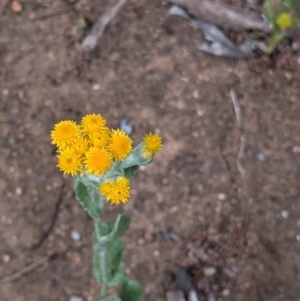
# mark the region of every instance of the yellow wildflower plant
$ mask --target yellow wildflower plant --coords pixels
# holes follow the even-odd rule
[[[113,204],[126,203],[128,200],[130,196],[130,185],[129,187],[130,182],[128,178],[123,177],[119,177],[113,182],[112,180],[108,180],[104,182],[101,184],[99,189],[101,193],[105,196],[105,198]]]
[[[276,19],[276,23],[278,27],[282,30],[285,30],[291,27],[292,25],[292,21],[293,21],[291,16],[290,15],[290,14],[284,12],[284,13],[279,14],[277,18]]]
[[[155,154],[161,150],[162,146],[162,141],[161,137],[157,134],[154,134],[150,133],[146,135],[145,134],[143,141],[143,156],[147,158],[151,157]]]
[[[81,127],[83,134],[88,134],[106,129],[105,124],[106,126],[106,120],[99,114],[89,114],[82,118],[81,125]]]
[[[139,166],[149,164],[152,160],[153,155],[162,149],[162,141],[159,135],[150,133],[145,135],[142,143],[133,149],[133,142],[123,129],[109,129],[106,125],[106,120],[99,114],[89,114],[82,118],[80,125],[70,120],[62,121],[56,124],[51,132],[51,143],[58,147],[58,152],[57,157],[58,161],[57,166],[64,173],[75,177],[76,180],[96,189],[104,199],[114,204],[126,203],[130,195],[130,181]]]
[[[82,167],[82,160],[80,154],[76,153],[73,149],[67,149],[69,148],[66,149],[61,151],[58,156],[58,167],[63,173],[68,174],[73,176],[77,174],[81,171]]]
[[[56,124],[53,131],[51,131],[51,143],[62,149],[71,145],[76,141],[80,134],[80,129],[78,125],[74,122],[69,120],[65,120],[67,121],[62,121]]]
[[[111,133],[111,139],[108,148],[112,155],[115,161],[121,161],[128,157],[132,150],[132,139],[128,136],[124,130],[116,129],[118,130],[112,130]]]
[[[112,157],[110,153],[105,149],[98,148],[94,147],[92,147],[87,151],[86,156],[85,162],[86,170],[89,173],[95,175],[101,175],[105,173],[110,169],[112,161]]]

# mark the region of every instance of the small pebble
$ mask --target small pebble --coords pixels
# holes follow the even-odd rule
[[[153,253],[153,254],[155,257],[159,257],[160,256],[160,252],[157,250],[156,249]]]
[[[286,210],[282,210],[281,213],[282,218],[287,219],[289,216],[289,212]]]
[[[208,267],[204,269],[203,274],[207,277],[213,276],[216,272],[216,268],[214,267]]]
[[[129,122],[127,118],[123,118],[120,122],[120,128],[124,130],[128,135],[131,135],[133,130],[133,128],[131,124]]]
[[[300,235],[297,235],[296,237],[297,241],[299,241],[300,243]]]
[[[223,297],[229,297],[231,292],[230,291],[229,289],[224,289],[221,294],[222,294]]]
[[[2,256],[4,262],[6,263],[10,262],[11,258],[10,255],[6,254],[4,254],[3,257]]]
[[[194,90],[193,95],[193,96],[196,100],[199,96],[199,94],[198,90]]]
[[[76,296],[71,296],[69,300],[70,301],[83,301],[84,299],[82,297]]]
[[[71,231],[71,237],[73,241],[79,241],[81,237],[81,236],[76,230],[72,230],[74,231]]]
[[[18,196],[20,196],[22,193],[22,189],[19,187],[17,187],[15,191]]]
[[[257,158],[257,160],[261,162],[265,162],[265,155],[261,153],[259,153],[256,158]]]
[[[294,153],[300,153],[300,146],[294,146],[292,150],[293,150]]]
[[[93,84],[92,89],[96,91],[100,89],[100,85],[98,84]]]
[[[11,4],[11,10],[14,12],[18,13],[22,11],[22,4],[18,1],[12,1]]]
[[[224,201],[226,198],[226,194],[224,193],[218,193],[217,198],[219,199],[217,200]]]

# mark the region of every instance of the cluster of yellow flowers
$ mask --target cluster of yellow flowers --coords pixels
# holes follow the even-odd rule
[[[81,121],[79,125],[70,120],[62,121],[56,124],[51,134],[51,143],[58,147],[58,167],[62,172],[73,176],[84,173],[100,176],[109,171],[112,166],[113,162],[123,161],[132,153],[132,140],[123,129],[110,130],[106,125],[106,120],[99,114],[87,114]],[[113,203],[126,202],[130,194],[129,181],[126,177],[120,177],[114,180],[108,180],[100,185],[100,193]],[[150,158],[161,149],[162,145],[161,137],[158,134],[150,134],[144,136],[143,147],[141,155],[146,158]]]

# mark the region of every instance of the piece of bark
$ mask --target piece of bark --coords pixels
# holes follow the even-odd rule
[[[262,14],[255,12],[250,11],[242,8],[232,6],[218,1],[202,0],[167,0],[170,2],[177,5],[184,7],[189,13],[197,18],[227,29],[238,31],[257,29],[266,32],[270,32],[271,28],[270,24],[267,20],[263,18]]]
[[[190,21],[190,25],[201,30],[204,34],[206,40],[211,43],[206,43],[199,46],[199,50],[213,55],[227,57],[227,58],[242,59],[252,57],[254,56],[253,49],[255,49],[257,45],[256,45],[255,41],[247,40],[243,43],[239,45],[236,45],[228,39],[225,35],[219,28],[212,24],[199,20],[192,19],[181,7],[174,5],[169,9],[169,14],[182,17]]]

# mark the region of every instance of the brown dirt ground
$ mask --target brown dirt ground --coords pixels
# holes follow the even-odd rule
[[[0,286],[0,301],[68,300],[71,295],[78,295],[89,301],[98,294],[98,285],[92,278],[91,245],[92,222],[75,201],[71,177],[63,177],[56,167],[55,149],[49,144],[49,133],[55,123],[63,119],[78,120],[89,112],[100,113],[107,118],[109,126],[117,128],[122,117],[128,118],[134,127],[133,138],[137,145],[145,133],[154,130],[163,136],[164,148],[151,165],[139,170],[132,182],[132,198],[124,207],[107,207],[106,218],[112,221],[119,211],[132,215],[132,225],[126,237],[126,273],[142,281],[146,300],[165,300],[165,290],[169,288],[168,271],[176,265],[188,268],[202,300],[269,300],[300,300],[300,193],[299,186],[300,164],[300,136],[299,53],[283,53],[275,64],[264,60],[236,61],[214,57],[201,53],[196,48],[204,40],[200,32],[189,27],[186,21],[167,15],[168,5],[158,0],[130,0],[108,27],[97,48],[88,60],[81,58],[74,50],[76,20],[80,15],[93,22],[96,16],[107,7],[108,1],[85,1],[81,13],[75,11],[37,21],[31,19],[72,5],[68,1],[23,2],[23,11],[17,14],[12,12],[7,1],[2,0],[0,24],[0,119],[1,125],[0,176],[0,278],[5,278],[51,252],[59,252],[58,256],[17,281]],[[156,226],[177,234],[210,257],[209,262],[203,262],[184,246],[164,238],[145,220],[134,213],[133,206]],[[54,228],[39,248],[32,250],[52,216],[61,182],[66,184],[62,193],[62,202]],[[235,167],[242,134],[246,137],[245,153],[241,161],[246,173],[244,179]],[[242,125],[239,129],[229,93],[230,89],[235,89],[241,107]],[[73,229],[81,234],[80,242],[74,242],[69,235]],[[214,276],[207,276],[208,266],[216,269]]]

